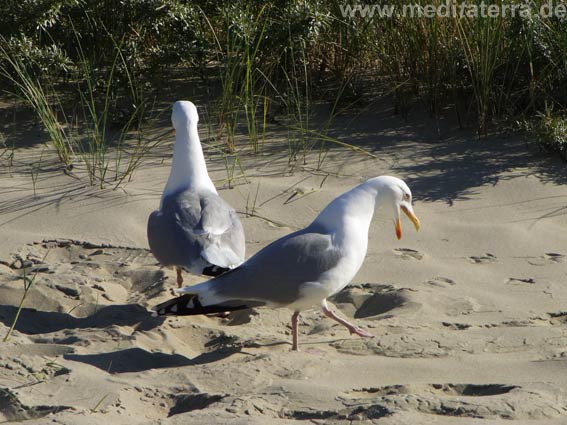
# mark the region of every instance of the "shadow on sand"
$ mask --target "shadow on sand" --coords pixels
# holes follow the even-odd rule
[[[96,367],[109,373],[116,374],[134,372],[141,372],[146,370],[186,366],[198,365],[210,363],[218,361],[228,357],[240,351],[240,348],[224,348],[202,354],[192,359],[179,354],[167,354],[156,352],[149,352],[140,348],[131,348],[113,352],[81,355],[79,354],[65,354],[64,359],[84,363]]]
[[[100,329],[115,326],[135,326],[137,331],[146,331],[154,329],[163,323],[165,319],[161,317],[152,317],[144,307],[136,304],[113,305],[102,308],[87,318],[77,318],[64,313],[39,311],[32,309],[23,309],[21,313],[15,328],[19,332],[30,335],[44,334],[64,330],[93,328]],[[140,372],[145,370],[205,364],[221,360],[241,351],[241,347],[228,346],[216,340],[209,345],[214,346],[213,350],[191,359],[179,354],[167,354],[156,352],[150,352],[140,348],[130,348],[113,352],[89,354],[64,354],[65,359],[88,364],[110,373],[117,373]],[[7,326],[11,325],[18,309],[14,306],[0,305],[0,321]]]
[[[494,128],[494,133],[479,141],[472,128],[460,130],[454,120],[445,118],[435,119],[424,113],[416,113],[407,121],[398,115],[394,115],[391,108],[384,104],[372,110],[362,113],[354,118],[346,116],[337,118],[333,123],[332,136],[344,142],[360,146],[377,156],[378,162],[383,161],[388,168],[408,182],[417,199],[424,201],[444,201],[450,204],[455,200],[466,199],[476,194],[478,186],[495,185],[501,180],[532,175],[547,183],[567,184],[567,164],[556,157],[538,151],[537,147],[518,132],[510,133]],[[350,154],[348,161],[365,159],[362,155]],[[377,168],[375,175],[383,174],[384,170]]]
[[[30,335],[49,333],[67,329],[104,328],[112,326],[132,326],[137,325],[137,330],[145,331],[153,329],[163,323],[164,319],[159,317],[153,318],[145,308],[137,304],[126,304],[124,305],[111,305],[100,308],[96,313],[84,318],[77,318],[65,313],[40,311],[33,309],[23,309],[17,322],[15,329],[19,332]],[[14,306],[0,305],[0,322],[7,326],[11,326],[18,310]]]

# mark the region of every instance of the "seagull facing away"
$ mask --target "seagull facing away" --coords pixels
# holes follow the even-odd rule
[[[420,223],[413,211],[411,191],[403,180],[388,176],[380,176],[368,180],[333,200],[308,227],[278,239],[269,245],[238,267],[214,279],[192,286],[175,290],[184,295],[157,305],[154,309],[156,315],[190,315],[205,314],[263,306],[274,308],[286,307],[294,311],[291,319],[293,340],[292,349],[298,351],[298,320],[300,312],[319,305],[326,316],[345,326],[351,333],[364,337],[374,336],[340,317],[328,307],[326,299],[344,288],[354,277],[362,265],[367,252],[369,228],[375,209],[381,207],[393,214],[395,231],[399,240],[402,235],[400,211],[404,212],[419,231]]]
[[[188,101],[178,101],[173,105],[172,120],[176,133],[171,171],[161,198],[160,208],[149,215],[147,230],[149,246],[156,259],[164,266],[175,267],[177,272],[177,284],[180,289],[183,283],[182,270],[197,275],[217,276],[239,265],[244,261],[245,251],[245,238],[242,225],[234,209],[219,197],[215,187],[208,174],[197,128],[199,118],[195,105]]]

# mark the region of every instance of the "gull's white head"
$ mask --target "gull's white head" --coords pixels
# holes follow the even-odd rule
[[[199,120],[197,109],[193,103],[189,101],[178,101],[174,103],[172,110],[172,116],[171,116],[173,127],[177,130],[184,128],[187,128],[192,126],[196,126]]]
[[[380,200],[380,205],[387,209],[390,209],[394,216],[395,229],[397,238],[401,239],[402,235],[402,231],[400,215],[400,211],[403,211],[412,222],[418,231],[420,228],[420,222],[413,210],[412,201],[412,195],[411,191],[405,182],[398,178],[390,176],[383,176],[375,178],[380,180],[380,189],[378,193]]]

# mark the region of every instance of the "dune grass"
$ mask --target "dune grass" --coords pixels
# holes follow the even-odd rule
[[[5,336],[2,341],[4,342],[8,342],[16,326],[22,310],[26,299],[28,295],[36,280],[38,273],[37,271],[30,277],[28,273],[28,269],[24,264],[22,278],[23,288],[23,292],[13,320],[11,325]],[[50,251],[47,251],[43,258],[41,262],[43,263]]]
[[[49,136],[51,142],[61,162],[67,170],[71,168],[73,153],[73,143],[70,137],[64,128],[66,123],[62,123],[60,119],[52,107],[45,83],[41,83],[30,71],[28,65],[15,49],[11,48],[5,38],[0,38],[0,74],[8,81],[19,96],[24,99],[33,110]]]
[[[173,70],[200,84],[191,93],[206,93],[205,107],[209,108],[209,121],[216,122],[216,138],[231,156],[246,150],[257,156],[265,154],[269,126],[283,126],[287,131],[290,170],[305,165],[310,151],[317,151],[317,169],[323,166],[330,143],[328,132],[334,117],[355,105],[368,105],[382,97],[392,103],[393,111],[409,118],[414,110],[425,105],[434,117],[448,114],[456,117],[461,126],[475,128],[481,138],[499,129],[499,122],[536,119],[550,107],[561,117],[567,106],[567,26],[560,18],[540,16],[537,12],[545,0],[535,0],[528,14],[514,16],[409,18],[397,15],[389,18],[343,13],[345,3],[334,0],[309,0],[300,3],[239,1],[228,3],[213,0],[199,6],[177,0],[163,0],[156,10],[150,1],[107,2],[50,0],[56,12],[47,19],[40,0],[23,21],[16,8],[8,5],[1,19],[0,73],[9,86],[27,102],[44,126],[62,163],[69,169],[78,158],[86,166],[93,185],[125,182],[155,144],[145,142],[141,129],[148,116],[148,98],[160,96],[160,88],[168,85],[167,77]],[[313,104],[328,104],[328,119],[313,121]],[[78,105],[74,114],[65,114],[63,96]],[[188,95],[176,91],[176,98],[157,99],[169,103]],[[64,82],[76,87],[73,93],[59,89]],[[441,4],[442,0],[418,1],[420,5]],[[126,149],[133,132],[136,148]],[[393,0],[391,4],[400,9],[406,2]],[[349,140],[336,141],[340,146],[348,146]]]
[[[78,58],[75,75],[69,76],[72,89],[61,92],[56,87],[58,83],[54,75],[45,74],[40,78],[9,44],[5,39],[0,38],[0,74],[12,84],[13,94],[23,99],[33,111],[46,132],[53,148],[68,173],[78,166],[84,166],[91,185],[102,188],[111,183],[116,187],[125,180],[129,179],[140,164],[145,154],[155,143],[143,137],[142,122],[146,116],[146,102],[141,85],[131,77],[120,43],[114,43],[114,56],[110,68],[103,71],[105,78],[101,79],[95,64],[85,54],[81,41],[81,35],[73,28]],[[120,78],[124,78],[132,100],[131,106],[132,110],[118,127],[112,122],[117,95],[116,90]],[[31,164],[32,180],[35,192],[39,170],[38,161]],[[129,139],[136,139],[135,143],[128,145]],[[120,67],[123,75],[117,75]],[[78,100],[73,106],[73,98]]]

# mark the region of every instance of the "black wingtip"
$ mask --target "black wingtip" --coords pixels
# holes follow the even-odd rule
[[[178,315],[179,308],[182,306],[187,306],[190,300],[196,296],[192,294],[187,294],[182,296],[172,299],[166,301],[153,307],[152,309],[156,314],[157,316],[170,315]]]
[[[164,302],[152,308],[155,316],[174,315],[178,316],[189,315],[202,315],[219,313],[249,308],[246,304],[230,305],[219,305],[203,306],[200,301],[197,295],[193,294],[186,294],[181,296]]]

